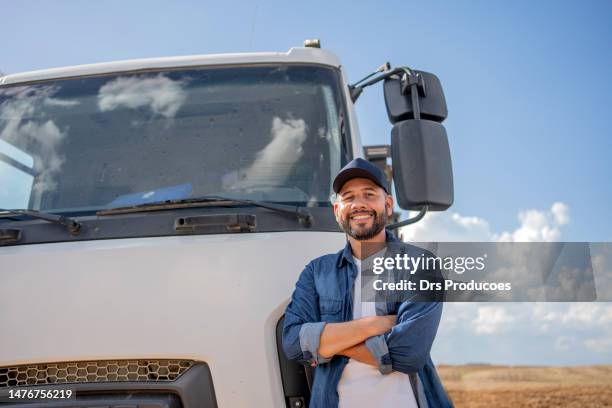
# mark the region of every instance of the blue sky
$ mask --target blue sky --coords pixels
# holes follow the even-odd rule
[[[612,224],[608,213],[612,199],[612,125],[608,119],[612,101],[612,1],[539,1],[317,2],[293,3],[289,2],[119,1],[22,1],[2,2],[0,70],[9,73],[68,65],[145,57],[249,51],[283,51],[302,44],[305,38],[321,37],[323,47],[338,54],[353,82],[386,61],[436,73],[444,84],[450,116],[445,123],[450,141],[455,181],[455,203],[443,227],[471,226],[493,237],[505,233],[522,235],[535,214],[558,230],[555,238],[571,241],[612,241]],[[562,332],[555,332],[532,344],[534,358],[559,343],[558,356],[541,357],[542,362],[612,362],[612,343],[604,340],[612,334],[601,326],[612,321],[609,309],[587,310],[592,316],[588,330],[581,326],[586,321],[571,319],[577,312],[567,304],[542,314],[544,320],[552,314],[569,323]],[[364,144],[389,143],[390,129],[380,88],[366,91],[356,105]],[[520,346],[520,340],[504,331],[478,328],[479,309],[463,324],[476,332],[449,332],[474,345],[465,360],[495,360],[474,350],[490,350],[502,340]],[[519,323],[491,309],[485,309],[483,316],[509,325]],[[530,354],[525,351],[499,359],[503,362],[528,362]],[[576,357],[559,359],[564,350],[583,344],[584,351]],[[443,361],[454,361],[455,356],[445,342],[437,350]],[[555,224],[554,203],[564,203],[565,221]],[[533,317],[534,307],[526,306],[525,325]],[[518,331],[524,337],[528,326]]]
[[[612,3],[604,1],[477,2],[309,2],[297,7],[288,2],[116,1],[85,2],[77,1],[23,1],[2,3],[4,17],[0,30],[3,41],[0,70],[9,73],[58,66],[131,58],[225,52],[286,50],[301,43],[306,38],[317,37],[342,59],[352,81],[386,61],[435,72],[444,84],[450,114],[446,124],[453,156],[456,198],[453,210],[464,215],[478,215],[488,220],[494,230],[507,230],[517,227],[517,212],[533,208],[547,208],[557,200],[569,205],[573,221],[566,226],[563,239],[590,241],[612,241],[612,227],[607,214],[612,197],[609,178],[612,173],[612,162],[607,158],[612,148],[611,125],[607,118],[612,99],[612,54],[610,50]],[[380,89],[366,91],[357,105],[364,144],[388,143],[390,130]]]

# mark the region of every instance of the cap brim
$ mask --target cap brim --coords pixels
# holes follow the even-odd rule
[[[377,185],[387,191],[385,187],[379,184],[377,178],[368,171],[364,169],[356,168],[352,168],[341,171],[334,180],[333,185],[333,189],[335,193],[339,193],[345,183],[350,180],[354,178],[366,178],[372,181]]]

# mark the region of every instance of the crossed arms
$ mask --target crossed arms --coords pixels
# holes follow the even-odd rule
[[[427,362],[430,350],[437,331],[443,305],[438,302],[405,302],[400,305],[397,316],[373,316],[342,323],[328,323],[321,321],[317,294],[314,279],[314,270],[311,262],[301,274],[285,314],[285,322],[283,330],[283,347],[287,358],[309,362],[313,366],[329,362],[336,355],[342,355],[378,367],[382,374],[386,374],[394,370],[406,373],[419,371]]]
[[[388,316],[377,316],[367,317],[347,322],[339,323],[327,323],[324,327],[320,335],[318,352],[324,359],[329,359],[335,355],[343,355],[373,366],[377,367],[378,363],[366,346],[364,341],[373,336],[381,335],[391,330],[395,323],[396,315],[390,315]]]

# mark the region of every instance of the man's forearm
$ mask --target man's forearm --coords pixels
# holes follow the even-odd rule
[[[374,367],[378,367],[378,362],[363,342],[344,350],[343,350],[336,354],[342,355],[366,364],[370,365]]]
[[[363,342],[369,337],[385,333],[390,330],[393,324],[395,316],[374,316],[341,323],[330,323],[326,324],[320,337],[319,350],[319,354],[325,358],[329,358],[344,350]]]

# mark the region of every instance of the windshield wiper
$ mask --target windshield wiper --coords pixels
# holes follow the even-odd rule
[[[39,211],[27,209],[17,209],[9,210],[0,208],[0,218],[8,218],[19,215],[23,215],[43,220],[63,226],[73,235],[79,235],[81,228],[81,223],[71,218],[57,214],[41,212]]]
[[[313,221],[313,217],[307,209],[296,206],[258,201],[245,199],[237,199],[219,196],[202,196],[185,199],[168,200],[114,208],[98,211],[95,215],[102,216],[123,214],[143,212],[168,210],[182,208],[214,206],[224,206],[243,205],[260,207],[279,212],[294,215],[303,227],[310,227]]]

